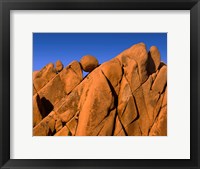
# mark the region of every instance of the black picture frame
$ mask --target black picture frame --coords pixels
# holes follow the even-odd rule
[[[13,168],[17,169],[20,168],[38,169],[43,168],[100,168],[143,168],[143,169],[147,168],[151,169],[156,168],[169,168],[200,169],[200,113],[199,115],[200,107],[199,101],[200,93],[199,87],[200,81],[200,32],[200,4],[199,0],[0,0],[0,76],[0,133],[0,165],[2,169]],[[190,86],[190,134],[191,132],[190,141],[190,148],[191,154],[190,159],[157,159],[151,160],[145,159],[135,160],[137,159],[130,160],[126,159],[120,160],[112,159],[106,160],[102,159],[86,160],[80,159],[52,160],[14,159],[10,159],[10,91],[10,10],[78,10],[190,10]]]

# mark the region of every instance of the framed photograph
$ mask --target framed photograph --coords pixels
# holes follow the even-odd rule
[[[1,85],[0,138],[0,164],[1,168],[98,168],[177,168],[200,169],[200,140],[199,125],[200,121],[198,100],[199,94],[199,58],[200,40],[199,30],[200,4],[199,0],[166,0],[162,1],[144,0],[140,1],[134,0],[111,0],[105,1],[95,0],[72,1],[68,0],[0,0],[0,34],[1,67],[0,76]]]

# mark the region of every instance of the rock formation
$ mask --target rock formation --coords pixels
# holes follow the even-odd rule
[[[99,64],[97,59],[93,56],[89,55],[85,55],[87,56],[83,56],[80,61],[81,66],[84,71],[86,72],[90,72],[95,69],[98,65]]]
[[[167,65],[160,61],[160,54],[156,46],[151,47],[149,52],[147,52],[145,44],[139,43],[124,51],[114,58],[104,63],[99,66],[96,58],[88,56],[82,58],[80,62],[74,61],[67,66],[63,70],[56,72],[52,63],[48,64],[38,72],[33,72],[33,135],[36,136],[167,136]],[[82,73],[82,69],[90,72],[84,79]]]
[[[63,65],[61,61],[59,59],[56,63],[56,71],[59,72],[63,70]]]

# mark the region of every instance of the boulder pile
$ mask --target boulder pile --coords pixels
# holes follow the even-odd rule
[[[167,136],[167,65],[161,61],[160,53],[156,46],[152,46],[148,52],[144,43],[139,43],[127,49],[114,58],[100,65],[95,57],[88,55],[84,56],[80,61],[73,61],[64,69],[60,61],[56,63],[56,69],[51,62],[39,71],[33,73],[33,135],[36,136]],[[82,70],[90,73],[83,79]]]

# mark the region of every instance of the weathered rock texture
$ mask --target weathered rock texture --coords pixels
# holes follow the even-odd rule
[[[52,62],[38,72],[34,72],[33,79],[33,135],[36,136],[167,136],[167,65],[160,61],[160,54],[156,46],[152,46],[149,52],[147,52],[145,44],[141,43],[135,45],[121,53],[113,59],[98,66],[98,60],[96,66],[86,69],[90,72],[84,79],[82,76],[82,69],[86,70],[85,65],[92,63],[96,59],[89,61],[86,57],[87,62],[81,60],[81,63],[74,61],[61,71],[55,72]]]

